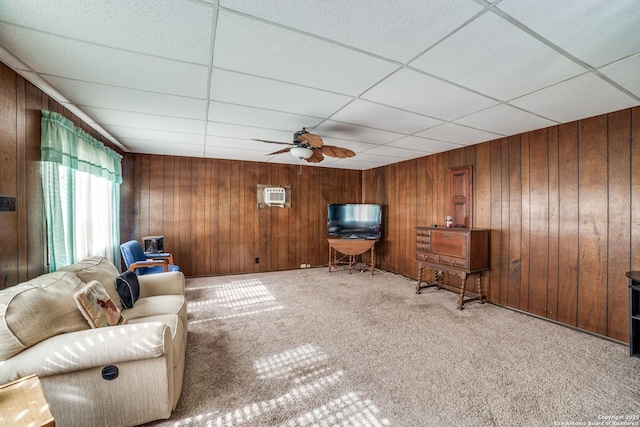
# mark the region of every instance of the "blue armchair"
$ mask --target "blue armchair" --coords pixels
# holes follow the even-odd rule
[[[180,271],[179,266],[173,264],[173,257],[171,253],[151,253],[145,254],[139,242],[135,240],[120,244],[121,252],[127,269],[133,272],[137,275],[142,275],[173,271]]]

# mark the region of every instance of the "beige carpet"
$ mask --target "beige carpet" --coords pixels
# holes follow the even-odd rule
[[[456,310],[456,294],[443,290],[428,289],[415,296],[414,283],[403,277],[379,271],[374,275],[316,268],[283,272],[189,279],[187,285],[189,328],[186,370],[182,397],[171,419],[149,424],[156,426],[526,426],[600,425],[640,425],[640,396],[640,359],[630,358],[626,346],[493,305],[470,303],[461,311]]]

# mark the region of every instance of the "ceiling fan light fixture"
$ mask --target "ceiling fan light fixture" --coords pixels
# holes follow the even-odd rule
[[[310,158],[313,154],[313,150],[303,147],[294,147],[290,149],[290,153],[295,157],[301,159],[306,159]]]

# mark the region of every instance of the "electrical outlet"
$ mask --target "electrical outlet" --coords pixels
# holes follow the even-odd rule
[[[259,264],[260,262],[260,261],[259,257],[256,257],[255,260],[255,264]]]
[[[16,211],[16,198],[14,197],[0,196],[0,211]]]

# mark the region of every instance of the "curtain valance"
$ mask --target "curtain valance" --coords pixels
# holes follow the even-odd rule
[[[98,141],[82,130],[74,126],[72,122],[58,113],[42,110],[41,129],[41,160],[57,163],[79,171],[86,172],[96,176],[105,178],[115,183],[122,183],[121,155]]]

